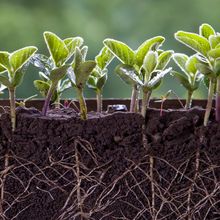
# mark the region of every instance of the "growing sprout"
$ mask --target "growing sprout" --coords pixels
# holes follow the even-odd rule
[[[196,66],[198,71],[204,75],[204,80],[208,80],[209,86],[208,94],[208,98],[205,115],[204,120],[204,125],[207,125],[211,110],[212,106],[212,101],[214,93],[216,93],[216,120],[220,122],[220,48],[220,37],[219,33],[216,33],[214,29],[208,24],[202,24],[199,29],[199,34],[189,32],[179,31],[175,34],[175,38],[179,41],[192,49],[200,55],[196,57],[198,57],[200,62]]]
[[[132,50],[129,46],[122,42],[111,39],[106,39],[105,38],[104,43],[111,51],[123,64],[117,67],[116,68],[116,72],[120,77],[123,81],[132,87],[132,91],[130,107],[130,112],[135,112],[137,111],[138,101],[138,97],[140,86],[140,82],[139,84],[138,80],[141,80],[141,72],[143,69],[143,65],[144,59],[147,53],[151,50],[157,50],[163,43],[165,39],[161,36],[157,36],[147,40],[139,46],[137,50]]]
[[[28,46],[30,47],[25,47],[21,49],[17,50],[12,53],[7,52],[5,51],[1,51],[0,54],[0,81],[3,85],[7,87],[9,92],[10,106],[10,111],[12,127],[12,131],[14,131],[16,124],[15,102],[16,92],[16,88],[22,83],[23,77],[26,71],[30,59],[34,54],[37,50],[37,48],[32,46]]]
[[[34,80],[34,85],[36,88],[40,93],[43,97],[46,97],[49,90],[51,86],[52,82],[48,76],[44,73],[43,72],[39,72],[39,74],[40,80]],[[58,108],[60,105],[60,99],[62,95],[63,92],[68,89],[71,88],[71,83],[69,79],[60,79],[58,83],[56,89],[53,94],[51,98],[52,103],[55,103]]]
[[[70,68],[70,64],[67,63],[73,55],[77,46],[81,46],[83,43],[83,39],[80,37],[67,38],[63,40],[58,37],[58,36],[51,32],[44,32],[44,39],[50,54],[49,58],[43,55],[37,55],[32,61],[34,65],[41,69],[40,73],[41,79],[34,82],[35,87],[40,91],[43,96],[46,96],[42,112],[43,115],[46,115],[51,99],[59,103],[61,94],[68,86],[68,82],[63,80],[67,72],[68,68]]]
[[[102,94],[103,88],[106,82],[108,77],[107,73],[108,73],[107,67],[110,63],[113,60],[114,56],[107,47],[103,47],[99,54],[97,55],[95,59],[96,63],[96,67],[95,68],[92,72],[88,79],[87,83],[88,87],[94,90],[95,90],[96,94],[97,104],[97,112],[101,112],[102,110]]]
[[[177,53],[173,55],[173,58],[176,64],[178,65],[182,72],[172,71],[172,75],[178,80],[187,91],[187,97],[185,107],[187,109],[191,107],[192,98],[194,91],[198,89],[201,81],[203,77],[201,73],[199,72],[197,68],[197,64],[200,62],[197,56],[198,55],[194,55],[189,57],[186,55],[181,53]]]
[[[21,107],[26,107],[26,102],[30,101],[31,100],[36,97],[37,97],[37,94],[33,95],[27,98],[22,101],[16,102],[17,105]]]
[[[174,51],[164,51],[157,49],[161,46],[165,39],[161,36],[157,36],[146,41],[135,51],[134,51],[125,44],[121,42],[110,39],[105,39],[104,43],[115,55],[120,60],[124,63],[120,64],[116,67],[116,73],[121,79],[132,87],[132,93],[130,109],[131,112],[135,112],[137,108],[137,99],[138,91],[141,87],[142,91],[142,114],[145,118],[146,110],[151,94],[153,90],[157,88],[160,84],[164,76],[170,72],[171,68],[165,69]]]
[[[72,84],[72,85],[76,90],[79,102],[80,108],[80,113],[81,119],[86,120],[87,118],[87,108],[83,93],[84,88],[89,77],[96,65],[96,62],[91,60],[86,61],[86,57],[88,49],[88,48],[89,47],[85,46],[80,49],[79,47],[76,47],[74,61],[72,64],[72,68],[68,70],[68,76]]]

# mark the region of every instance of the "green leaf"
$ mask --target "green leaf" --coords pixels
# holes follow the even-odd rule
[[[161,70],[165,69],[171,58],[174,52],[173,50],[167,50],[169,51],[165,51],[160,54],[158,58],[158,62],[156,68],[156,69]]]
[[[143,62],[143,67],[144,69],[148,75],[156,68],[157,64],[157,57],[158,59],[157,53],[153,51],[149,51],[146,55]]]
[[[10,54],[9,59],[10,64],[12,68],[12,72],[15,73],[25,65],[36,52],[37,50],[37,48],[32,46],[30,46],[18,50]]]
[[[215,59],[220,57],[220,48],[216,48],[218,49],[211,49],[208,53],[209,56]]]
[[[10,88],[12,86],[10,81],[9,81],[8,77],[4,75],[0,75],[0,83],[7,87],[8,88]]]
[[[105,39],[103,42],[105,46],[109,48],[112,53],[122,62],[129,65],[134,65],[135,63],[135,54],[133,50],[125,44],[122,42],[116,40],[110,39]]]
[[[143,63],[145,57],[148,52],[148,51],[152,49],[152,47],[156,47],[154,49],[156,50],[158,47],[162,45],[165,40],[165,38],[161,36],[158,36],[154,37],[145,41],[145,42],[140,45],[136,51],[135,56],[137,65],[140,67],[144,64]]]
[[[210,78],[208,76],[204,76],[203,81],[203,82],[207,89],[209,88],[209,84]]]
[[[46,97],[48,91],[50,87],[50,84],[44,81],[40,80],[35,80],[34,83],[35,88],[40,92],[43,97]]]
[[[171,74],[173,76],[178,80],[183,87],[186,87],[184,88],[190,91],[192,90],[191,85],[189,82],[189,81],[186,75],[178,72],[176,71],[172,71]]]
[[[211,25],[205,23],[201,25],[199,29],[199,31],[200,35],[206,38],[206,40],[207,38],[208,40],[211,35],[215,35],[215,31]]]
[[[56,84],[61,79],[67,74],[67,71],[69,67],[69,65],[65,65],[60,67],[59,67],[52,70],[49,77],[52,82]]]
[[[106,68],[110,63],[113,59],[114,57],[113,53],[106,47],[103,47],[99,54],[95,57],[95,61],[96,61],[98,67],[102,70]]]
[[[181,70],[187,74],[188,74],[188,73],[185,67],[186,63],[189,58],[187,55],[180,53],[175,53],[173,56],[173,58],[174,62],[178,65]]]
[[[212,35],[209,37],[209,41],[211,45],[211,46],[213,49],[216,48],[217,45],[220,44],[220,35]]]
[[[107,72],[107,70],[99,79],[98,77],[97,84],[97,89],[99,89],[101,91],[103,88],[106,82],[108,77]]]
[[[69,79],[66,79],[62,81],[58,90],[59,90],[59,93],[61,93],[70,88],[71,88],[71,83]]]
[[[193,88],[192,87],[193,91],[198,89],[203,78],[203,75],[199,73],[196,77]]]
[[[4,68],[8,70],[10,72],[11,72],[11,68],[10,64],[9,59],[10,54],[8,52],[4,51],[0,51],[0,65]]]
[[[69,53],[69,51],[66,45],[63,40],[61,40],[58,36],[51,32],[44,32],[44,38],[47,45],[47,47],[52,58],[56,66],[56,67],[60,67],[65,62],[68,57]]]
[[[76,87],[76,76],[74,70],[71,68],[69,68],[67,72],[67,76],[70,81],[72,85],[72,86]]]
[[[199,62],[201,63],[197,63],[196,66],[200,73],[204,74],[202,75],[207,75],[215,77],[214,76],[213,71],[211,70],[208,64],[203,63]]]
[[[138,74],[134,67],[130,66],[132,65],[125,64],[121,64],[116,67],[115,72],[126,84],[133,86],[138,85],[136,84],[142,85],[142,83],[138,76]]]
[[[0,73],[1,73],[7,70],[1,65],[0,66]]]
[[[152,78],[149,82],[147,82],[146,86],[150,89],[151,89],[165,77],[165,75],[167,75],[172,69],[173,68],[169,68],[167,69],[166,69],[156,74],[156,76]]]
[[[79,47],[76,47],[75,52],[74,62],[73,62],[72,66],[74,70],[75,73],[79,67],[79,66],[83,61],[84,60],[83,56]]]
[[[220,74],[220,58],[219,58],[215,60],[214,65],[214,71],[218,77]]]
[[[90,89],[92,89],[96,90],[97,88],[96,83],[97,85],[97,78],[92,75],[90,75],[87,81],[87,84]]]
[[[188,32],[180,31],[179,31],[175,34],[175,38],[180,42],[184,44],[197,52],[201,53],[202,55],[207,56],[208,51],[211,49],[209,42],[206,38],[197,34]]]
[[[196,66],[199,62],[198,57],[197,59],[197,55],[192,55],[194,56],[190,56],[187,61],[185,65],[186,70],[190,73],[196,74],[197,70],[197,66]]]
[[[86,58],[88,51],[88,46],[83,46],[81,50],[81,52],[83,63],[86,59]]]
[[[81,47],[84,41],[83,38],[79,37],[76,37],[72,38],[68,38],[64,39],[64,42],[69,52],[69,58],[75,51],[76,47]]]
[[[11,83],[13,87],[16,87],[20,85],[23,80],[25,72],[25,71],[21,69],[21,70],[16,71],[16,72],[13,78],[12,79]]]
[[[86,82],[87,81],[89,76],[95,67],[96,66],[96,62],[94,61],[86,61],[82,63],[81,63],[78,68],[76,73],[75,71],[76,79],[76,86],[79,88],[83,88],[85,86]]]

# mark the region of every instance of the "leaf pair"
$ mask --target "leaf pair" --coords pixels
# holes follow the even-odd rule
[[[52,58],[54,62],[56,67],[60,67],[61,66],[74,54],[76,47],[80,47],[83,43],[83,39],[81,37],[67,38],[63,40],[58,37],[58,36],[51,32],[44,32],[44,38],[47,45],[47,47]]]
[[[137,66],[140,68],[142,66],[144,58],[150,49],[151,50],[155,50],[164,43],[165,38],[161,36],[157,36],[146,41],[140,45],[136,51],[133,51],[129,46],[122,42],[116,40],[110,39],[105,39],[103,43],[104,43],[105,46],[109,48],[112,53],[123,63],[132,66],[136,65]]]
[[[193,33],[189,32],[179,31],[176,33],[175,34],[175,38],[179,41],[192,49],[197,52],[201,54],[206,57],[208,57],[208,53],[211,49],[211,46],[209,41],[209,37],[215,34],[215,32],[213,28],[209,25],[208,24],[204,24],[200,26],[200,34]]]
[[[155,70],[157,72],[160,70],[164,70],[169,62],[173,54],[173,51],[171,50],[167,50],[169,51],[160,51],[160,54],[158,54],[158,51],[149,51],[146,55],[143,62],[142,68],[143,68],[145,72],[145,76],[146,74],[150,80],[151,76],[151,72],[152,74]]]
[[[199,34],[189,32],[179,31],[175,34],[175,38],[179,41],[202,55],[207,58],[211,58],[215,59],[220,57],[220,34],[216,33],[212,26],[208,24],[202,24],[199,29]]]
[[[174,54],[173,58],[175,62],[182,71],[182,73],[180,73],[176,71],[172,71],[172,74],[187,90],[192,92],[198,89],[200,83],[203,77],[202,78],[201,72],[198,71],[198,66],[202,64],[197,54],[189,57],[187,55],[179,53],[175,53],[177,54]]]
[[[3,51],[0,52],[0,72],[4,72],[7,71],[8,75],[0,75],[0,82],[7,87],[17,87],[21,82],[23,78],[28,62],[37,50],[37,48],[32,46],[28,47],[26,47],[18,50],[12,53],[10,53]]]
[[[107,72],[108,74],[107,66],[110,64],[114,57],[113,53],[106,47],[103,47],[99,54],[95,57],[96,65],[95,69],[92,72],[88,79],[87,86],[88,84],[88,87],[97,91],[102,91],[103,88],[106,82],[108,77]]]

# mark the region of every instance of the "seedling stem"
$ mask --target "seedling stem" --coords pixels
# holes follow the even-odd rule
[[[97,106],[97,112],[100,113],[102,112],[102,93],[98,88],[96,91]]]
[[[9,92],[10,106],[11,119],[12,127],[12,131],[14,131],[16,126],[16,116],[15,107],[16,109],[15,104],[15,88],[11,87],[13,88],[9,88]]]
[[[207,126],[211,110],[212,106],[212,101],[214,93],[214,89],[215,83],[213,79],[210,79],[209,84],[208,98],[207,103],[205,115],[204,120],[204,126]]]
[[[87,108],[85,100],[83,94],[83,89],[81,88],[77,88],[77,94],[79,99],[80,111],[80,115],[82,120],[86,120],[87,118]]]
[[[185,109],[187,109],[191,108],[192,100],[192,96],[193,92],[189,90],[188,89],[188,93],[185,106]]]
[[[215,108],[216,106],[216,121],[219,122],[220,122],[220,77],[218,77],[217,79],[217,83],[216,87],[217,85],[216,92],[216,103],[214,104],[216,104]]]
[[[131,99],[130,108],[130,112],[136,112],[137,110],[137,102],[138,90],[136,85],[134,86],[133,86]]]
[[[142,115],[145,119],[146,113],[146,111],[149,104],[150,97],[152,92],[150,91],[144,91],[146,92],[143,91],[142,105],[141,112]]]
[[[42,113],[45,117],[46,116],[49,106],[51,98],[54,92],[55,88],[55,87],[52,83],[47,94],[47,97],[46,97],[42,111]]]

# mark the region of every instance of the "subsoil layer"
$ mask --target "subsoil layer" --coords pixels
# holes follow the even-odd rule
[[[102,220],[125,219],[129,220],[160,219],[174,220],[179,219],[212,220],[220,218],[220,125],[214,122],[214,115],[212,111],[209,126],[203,127],[204,109],[194,108],[188,111],[182,110],[165,110],[161,113],[158,109],[147,109],[146,121],[140,114],[124,112],[116,112],[112,114],[98,114],[93,112],[89,113],[88,120],[82,121],[73,109],[63,109],[51,110],[47,116],[42,116],[40,112],[34,108],[26,109],[20,107],[17,111],[17,124],[15,132],[11,134],[10,119],[8,114],[2,114],[0,120],[0,181],[0,211],[2,219],[29,220],[58,220],[89,219]]]

